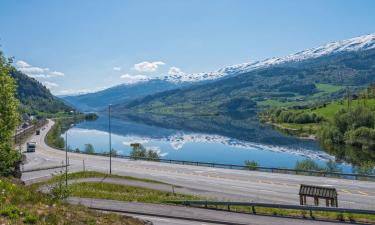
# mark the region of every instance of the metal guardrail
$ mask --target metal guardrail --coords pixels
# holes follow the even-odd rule
[[[58,166],[41,167],[30,169],[22,169],[21,172],[24,173],[32,172],[41,171],[55,169],[63,168],[64,169],[67,165],[69,168],[70,164],[66,165],[63,164]]]
[[[47,122],[47,120],[39,120],[37,123],[30,126],[26,128],[16,132],[17,133],[13,136],[14,144],[18,145],[21,144],[22,144],[23,141],[37,130],[44,126]]]
[[[121,158],[135,160],[151,161],[155,162],[175,164],[186,165],[200,166],[218,168],[232,169],[252,171],[268,172],[275,173],[290,174],[299,175],[316,176],[337,178],[357,180],[359,179],[369,181],[375,181],[375,175],[356,174],[350,173],[343,173],[322,171],[300,170],[290,169],[284,168],[266,167],[258,166],[254,167],[250,167],[245,165],[229,164],[215,163],[208,162],[190,161],[183,160],[163,159],[156,159],[137,157],[135,158],[128,155],[112,155],[113,158]],[[109,153],[86,153],[82,151],[78,152],[70,150],[69,152],[92,155],[109,157]],[[65,149],[54,148],[60,150],[65,151]]]
[[[204,162],[194,161],[178,160],[166,159],[159,159],[141,158],[139,157],[135,158],[130,156],[122,155],[117,155],[112,157],[120,158],[124,158],[137,160],[152,161],[166,163],[188,165],[201,166],[219,168],[234,169],[243,170],[256,171],[276,173],[292,174],[301,175],[319,176],[328,177],[332,177],[348,179],[363,179],[371,181],[375,181],[375,175],[356,174],[348,173],[344,173],[321,171],[299,170],[283,168],[266,167],[258,166],[254,167],[250,167],[245,165],[227,164],[217,163]],[[108,156],[108,154],[98,153],[93,154],[96,155],[101,155]]]
[[[318,212],[328,212],[345,213],[356,214],[375,215],[375,210],[356,209],[342,208],[329,207],[307,206],[294,205],[276,204],[265,203],[243,202],[232,202],[210,201],[196,201],[163,201],[163,203],[169,203],[182,205],[187,206],[204,206],[206,209],[210,206],[224,206],[228,207],[229,212],[230,210],[230,206],[240,206],[251,207],[252,213],[256,214],[256,207],[261,208],[285,209],[292,210],[297,210],[310,211],[311,216],[313,211]]]

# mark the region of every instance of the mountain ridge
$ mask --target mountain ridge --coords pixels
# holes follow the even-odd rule
[[[351,52],[357,52],[375,49],[375,33],[372,34],[364,35],[344,40],[332,42],[319,46],[319,47],[307,49],[296,53],[281,57],[275,57],[257,61],[227,66],[213,72],[172,75],[154,78],[135,84],[121,84],[107,89],[92,93],[73,96],[67,96],[63,97],[64,100],[71,103],[78,108],[91,109],[97,110],[99,108],[109,104],[108,99],[116,98],[116,95],[109,98],[101,104],[97,104],[92,106],[85,106],[85,101],[99,101],[100,95],[106,92],[110,92],[114,89],[121,89],[122,87],[124,93],[128,93],[135,86],[145,89],[149,88],[149,82],[162,82],[169,87],[147,91],[139,95],[133,94],[128,98],[120,97],[112,104],[119,104],[125,101],[148,95],[183,87],[191,85],[198,85],[205,84],[205,82],[214,82],[221,79],[226,79],[230,77],[272,67],[295,67],[300,64],[311,62],[316,63],[316,59],[343,54]],[[120,96],[124,94],[118,93]]]

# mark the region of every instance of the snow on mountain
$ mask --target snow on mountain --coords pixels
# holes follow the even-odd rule
[[[227,66],[216,71],[210,72],[195,73],[189,74],[181,72],[173,74],[165,75],[158,77],[133,77],[129,75],[123,75],[123,78],[131,79],[131,83],[124,83],[111,88],[115,88],[119,86],[128,87],[135,85],[145,84],[146,85],[150,82],[159,80],[166,81],[170,83],[179,84],[183,83],[187,84],[201,81],[214,80],[229,75],[234,75],[248,72],[257,69],[264,68],[275,65],[280,65],[284,63],[297,62],[329,55],[335,53],[361,51],[375,48],[375,33],[367,35],[361,36],[345,40],[333,42],[314,48],[309,49],[293,54],[282,57],[276,57],[254,62],[250,62],[228,66]],[[91,91],[82,90],[78,95],[90,93],[95,93],[103,89]],[[68,96],[77,95],[77,93],[61,93],[61,95]],[[142,79],[135,79],[140,78]]]
[[[362,51],[371,49],[375,48],[375,33],[371,34],[365,35],[345,40],[328,43],[319,47],[309,49],[293,54],[282,57],[276,57],[254,62],[251,62],[228,66],[213,72],[189,74],[181,74],[171,75],[164,77],[164,79],[173,82],[195,82],[205,80],[211,80],[220,78],[224,76],[237,74],[244,73],[257,69],[264,68],[271,66],[278,65],[285,63],[296,62],[304,61],[304,60],[317,58],[323,56],[327,56],[331,54],[346,52]]]

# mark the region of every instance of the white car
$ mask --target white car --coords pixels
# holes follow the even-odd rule
[[[27,142],[27,147],[26,151],[29,152],[35,152],[36,148],[36,142]]]

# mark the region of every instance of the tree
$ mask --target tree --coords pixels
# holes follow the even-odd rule
[[[20,159],[20,154],[13,149],[13,136],[15,133],[17,125],[19,121],[19,116],[17,112],[18,102],[16,98],[16,86],[15,82],[10,75],[11,65],[10,66],[11,60],[6,59],[1,51],[0,52],[0,117],[0,175],[5,176],[14,175],[16,171],[15,169]]]
[[[95,150],[92,144],[88,143],[89,144],[85,144],[85,147],[84,152],[87,154],[92,154],[96,151]]]
[[[160,159],[160,155],[158,151],[154,150],[147,150],[143,145],[139,144],[140,145],[134,145],[130,154],[130,157],[133,159],[146,158],[154,160],[156,160]]]

